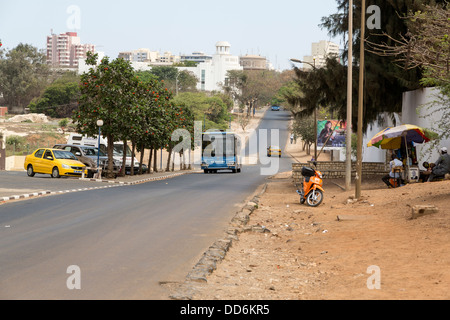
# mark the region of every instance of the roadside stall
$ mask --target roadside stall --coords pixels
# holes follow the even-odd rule
[[[430,138],[426,136],[423,128],[414,125],[406,124],[394,127],[389,127],[376,134],[369,142],[366,146],[371,147],[375,147],[383,149],[393,150],[399,157],[404,160],[404,166],[406,169],[405,181],[409,182],[414,182],[418,181],[420,175],[415,144],[419,144],[430,141]]]

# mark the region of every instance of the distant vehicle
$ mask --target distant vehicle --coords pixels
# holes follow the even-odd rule
[[[49,174],[54,178],[58,178],[62,176],[82,176],[83,171],[87,174],[86,166],[75,157],[71,152],[59,149],[43,148],[35,150],[32,154],[25,156],[24,167],[27,171],[27,176],[33,177],[36,173],[43,174]]]
[[[71,133],[68,139],[67,144],[76,145],[80,145],[98,147],[98,137],[89,137],[86,135],[75,133]],[[131,174],[131,167],[132,157],[134,157],[134,173],[138,172],[139,168],[139,163],[137,159],[132,154],[131,150],[127,144],[126,149],[126,159],[125,170],[126,174]],[[122,162],[123,156],[123,149],[124,147],[123,142],[114,142],[113,155],[114,160]],[[101,136],[100,139],[100,150],[107,155],[107,139]],[[148,172],[148,167],[143,163],[142,168],[144,173]]]
[[[65,150],[70,152],[76,156],[78,160],[84,164],[92,169],[88,170],[87,178],[91,178],[97,170],[97,160],[99,160],[99,166],[104,169],[107,168],[108,159],[107,155],[100,150],[100,152],[97,147],[89,146],[78,145],[62,144],[57,144],[52,148]],[[117,172],[120,170],[122,163],[120,160],[114,160],[114,171]]]
[[[269,146],[267,149],[267,156],[269,157],[273,156],[277,156],[281,157],[282,151],[280,150],[282,149],[277,146]]]
[[[240,151],[240,137],[234,133],[219,131],[217,132],[206,132],[202,134],[202,162],[201,167],[204,173],[209,173],[216,172],[219,170],[230,170],[234,173],[241,172]]]
[[[271,109],[273,111],[280,111],[280,106],[272,106]]]

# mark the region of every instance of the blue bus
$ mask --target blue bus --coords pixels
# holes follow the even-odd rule
[[[202,135],[202,158],[201,169],[206,173],[215,173],[220,170],[230,170],[234,173],[241,172],[240,149],[240,137],[234,133],[222,131],[217,131],[215,132],[204,132]]]

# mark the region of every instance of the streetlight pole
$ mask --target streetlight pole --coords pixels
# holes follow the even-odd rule
[[[98,138],[98,142],[97,159],[97,170],[99,169],[99,165],[100,149],[100,140],[101,132],[101,128],[103,125],[103,120],[99,119],[98,121],[97,119],[97,125],[99,129]]]
[[[314,109],[314,128],[315,134],[314,132],[315,137],[314,148],[314,161],[317,161],[317,141],[318,137],[317,130],[317,105]],[[316,71],[315,58],[313,58],[313,64],[312,64],[308,62],[297,59],[289,59],[293,62],[306,64],[310,65],[313,69],[314,73]]]
[[[352,160],[351,158],[352,154],[351,144],[352,128],[352,103],[353,63],[353,0],[349,0],[348,23],[348,66],[347,99],[347,113],[346,136],[346,169],[345,184],[345,188],[348,192],[351,188],[351,182]]]
[[[359,88],[358,111],[358,119],[357,134],[358,138],[357,149],[356,179],[355,198],[360,200],[361,194],[362,165],[362,152],[363,136],[362,132],[363,118],[363,106],[364,73],[364,63],[365,65],[364,57],[365,59],[364,52],[365,48],[364,43],[365,39],[365,31],[366,9],[366,1],[362,0],[361,13],[360,51],[360,59],[359,82]]]

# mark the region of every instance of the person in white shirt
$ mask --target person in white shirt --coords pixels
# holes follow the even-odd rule
[[[389,187],[395,187],[390,183],[390,179],[396,179],[401,178],[400,173],[394,173],[393,170],[394,167],[403,167],[403,164],[394,153],[391,158],[392,159],[390,162],[390,170],[389,174],[385,175],[382,179],[385,184]]]

